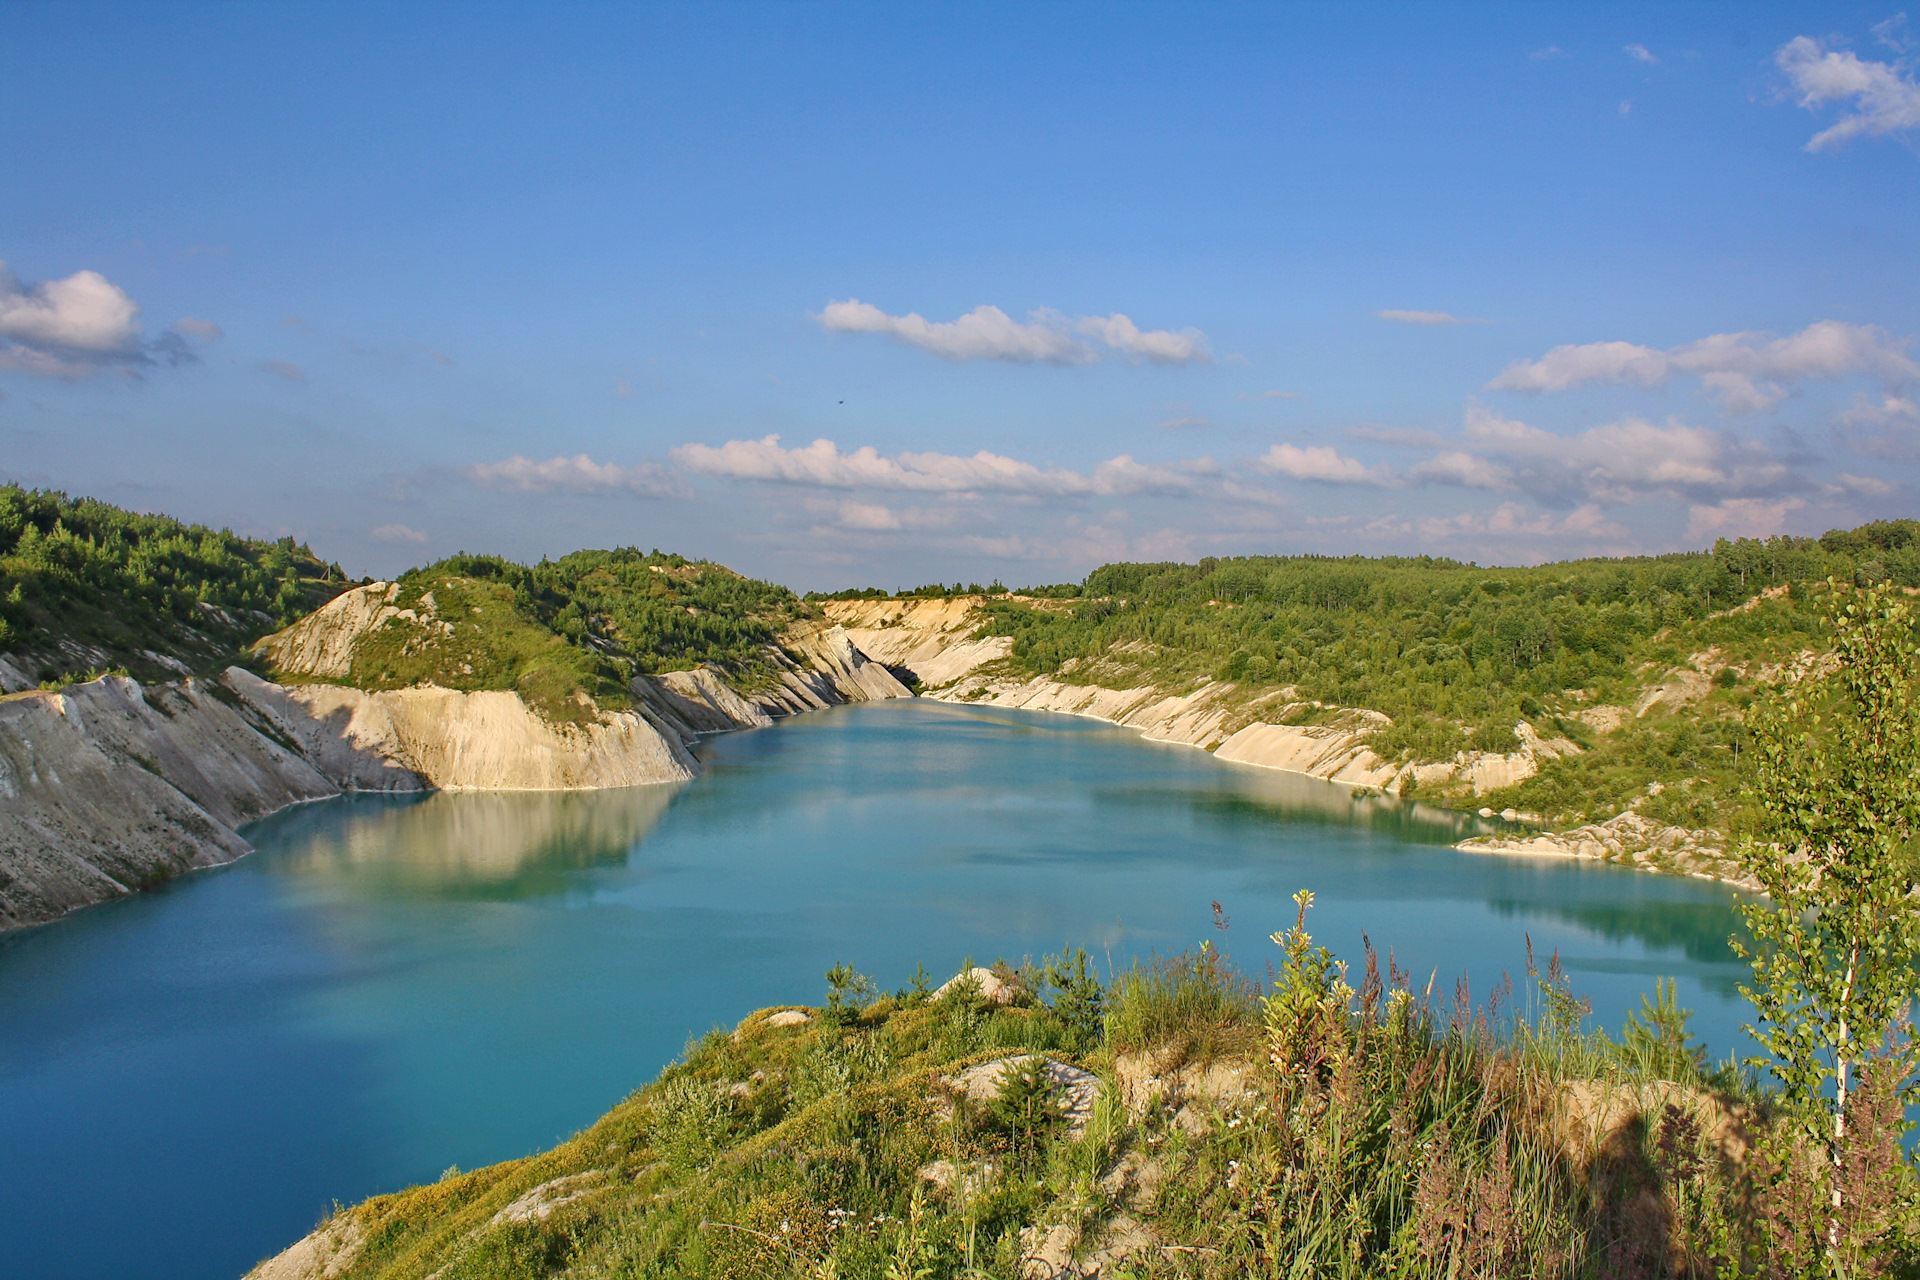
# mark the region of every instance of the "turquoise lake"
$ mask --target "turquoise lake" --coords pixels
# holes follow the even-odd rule
[[[767,1004],[823,1000],[823,970],[845,960],[891,988],[906,985],[917,961],[938,979],[962,964],[1088,948],[1101,969],[1215,940],[1248,972],[1263,973],[1300,887],[1317,893],[1311,929],[1344,956],[1359,958],[1362,932],[1441,992],[1468,973],[1477,1000],[1507,972],[1523,983],[1527,933],[1543,959],[1556,948],[1599,1023],[1615,1029],[1659,974],[1674,976],[1716,1058],[1737,1047],[1743,1015],[1735,985],[1744,971],[1727,950],[1737,896],[1719,885],[1593,865],[1461,854],[1447,847],[1475,822],[1165,745],[1093,721],[917,701],[844,707],[704,742],[707,773],[691,785],[592,793],[349,797],[288,810],[248,830],[257,855],[0,941],[0,1268],[21,1277],[230,1279],[310,1229],[331,1205],[544,1148],[589,1122],[676,1056],[689,1038]],[[1226,934],[1213,929],[1212,901],[1231,919]]]

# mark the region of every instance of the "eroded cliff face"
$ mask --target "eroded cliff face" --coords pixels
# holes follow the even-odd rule
[[[219,865],[252,851],[235,828],[291,803],[337,794],[349,777],[396,789],[422,786],[413,774],[338,755],[316,762],[254,715],[246,701],[224,683],[196,678],[147,688],[126,677],[107,677],[54,692],[30,691],[0,699],[0,928],[52,919],[70,909],[141,889],[190,869]]]
[[[769,656],[776,678],[739,690],[715,667],[634,680],[634,710],[586,708],[581,723],[553,723],[509,691],[459,691],[430,685],[372,693],[334,682],[349,671],[354,638],[396,616],[385,583],[357,589],[262,644],[283,669],[297,669],[309,682],[280,685],[234,667],[217,680],[198,678],[145,686],[125,677],[108,677],[54,692],[31,690],[0,698],[0,929],[52,919],[71,909],[138,890],[188,870],[224,864],[252,851],[237,828],[288,804],[356,790],[571,790],[685,782],[699,771],[688,746],[702,733],[768,724],[775,717],[846,702],[911,695],[881,666],[868,660],[838,626],[813,624],[789,633]]]
[[[555,724],[541,717],[510,691],[465,692],[429,686],[373,693],[331,684],[281,686],[277,694],[306,718],[302,738],[317,738],[320,751],[335,751],[343,744],[358,756],[373,756],[414,773],[438,789],[525,790],[598,789],[690,780],[698,769],[679,736],[658,726],[638,712],[602,712],[585,724]]]

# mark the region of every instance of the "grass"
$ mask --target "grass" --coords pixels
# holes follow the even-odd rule
[[[1022,1277],[1044,1249],[1056,1268],[1075,1256],[1112,1277],[1756,1276],[1780,1274],[1824,1222],[1803,1194],[1819,1171],[1765,1154],[1774,1102],[1729,1069],[1706,1073],[1667,990],[1618,1039],[1582,1029],[1583,1006],[1550,961],[1517,1011],[1504,990],[1482,1005],[1428,998],[1369,960],[1357,985],[1308,935],[1303,920],[1283,936],[1278,982],[1261,990],[1209,949],[1132,968],[1104,989],[1072,958],[1020,970],[1028,995],[1001,1008],[965,986],[938,1000],[917,988],[875,998],[850,970],[836,970],[833,1001],[799,1026],[773,1026],[765,1012],[690,1044],[683,1059],[564,1146],[339,1210],[330,1228],[363,1241],[342,1278],[725,1277]],[[999,1097],[977,1105],[944,1084],[965,1067],[1029,1050],[1096,1072],[1103,1092],[1075,1130],[1036,1070],[1009,1070]],[[1873,1222],[1848,1226],[1850,1255],[1873,1273],[1910,1273],[1914,1175],[1896,1148]]]

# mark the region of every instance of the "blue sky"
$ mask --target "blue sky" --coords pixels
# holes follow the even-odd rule
[[[356,573],[387,574],[461,548],[529,557],[620,543],[677,550],[799,586],[1077,578],[1104,560],[1276,552],[1431,552],[1495,563],[1699,547],[1722,535],[1805,533],[1913,512],[1920,454],[1920,18],[1880,5],[1157,6],[97,5],[26,2],[6,8],[0,120],[0,476],[263,535],[294,534]]]

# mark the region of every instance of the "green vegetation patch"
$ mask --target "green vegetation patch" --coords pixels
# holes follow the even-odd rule
[[[512,690],[552,721],[574,723],[591,720],[595,709],[579,700],[582,694],[603,709],[624,710],[629,704],[627,667],[584,644],[574,643],[541,621],[508,580],[462,576],[430,569],[411,572],[400,580],[394,604],[404,611],[357,639],[348,682],[367,690],[397,689],[428,683],[459,690]]]
[[[119,668],[145,679],[164,679],[179,672],[148,655],[150,651],[201,673],[241,660],[246,644],[307,614],[350,585],[339,567],[321,562],[303,543],[255,540],[58,492],[0,485],[0,651],[16,655],[36,678],[52,680]]]

